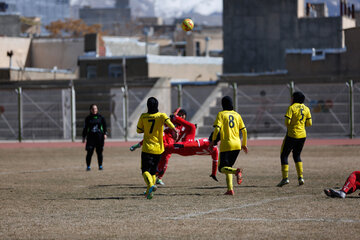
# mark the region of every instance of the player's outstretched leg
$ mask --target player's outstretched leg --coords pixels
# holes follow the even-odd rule
[[[346,197],[346,193],[341,190],[336,190],[329,188],[331,189],[324,189],[324,193],[328,196],[334,198],[344,198]]]

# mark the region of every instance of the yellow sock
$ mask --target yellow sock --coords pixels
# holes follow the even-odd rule
[[[301,162],[297,162],[295,163],[297,172],[298,178],[303,178],[303,163]]]
[[[227,187],[229,191],[232,190],[233,190],[233,174],[229,173],[227,173],[226,176]]]
[[[153,180],[153,184],[156,184],[156,175],[152,175]]]
[[[154,185],[153,183],[153,179],[151,175],[147,170],[146,172],[145,172],[142,174],[146,184],[147,184],[147,192],[148,192],[150,187]]]
[[[287,165],[281,165],[282,177],[283,179],[288,178],[288,175],[289,165],[285,164]]]
[[[237,169],[236,168],[228,167],[224,167],[223,168],[222,167],[220,171],[221,173],[230,174],[236,174]]]

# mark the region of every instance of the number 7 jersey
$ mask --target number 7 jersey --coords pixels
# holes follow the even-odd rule
[[[218,113],[217,117],[214,123],[214,128],[213,140],[215,139],[219,131],[220,133],[220,150],[221,152],[237,150],[241,150],[240,131],[245,129],[245,126],[240,114],[232,110],[225,110]],[[243,136],[244,144],[246,147],[246,137]]]
[[[164,124],[165,124],[172,129],[175,129],[175,127],[166,114],[158,112],[154,114],[144,113],[140,116],[137,126],[137,133],[144,133],[143,143],[142,147],[142,151],[147,153],[154,154],[161,154],[164,150],[163,136]]]

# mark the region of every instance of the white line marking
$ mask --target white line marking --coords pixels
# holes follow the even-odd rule
[[[321,222],[340,223],[360,223],[360,220],[346,219],[337,219],[311,218],[288,219],[277,219],[257,218],[230,218],[226,217],[222,218],[221,217],[219,218],[208,218],[206,219],[213,220],[222,220],[241,221],[245,221],[243,222],[252,221],[271,222]]]
[[[259,206],[268,203],[283,200],[287,200],[289,199],[302,197],[307,196],[313,196],[311,195],[298,195],[290,197],[285,197],[270,199],[263,200],[258,202],[240,205],[241,206],[227,208],[215,209],[209,211],[193,213],[189,214],[182,215],[175,217],[167,217],[163,219],[174,220],[180,220],[185,219],[192,218],[208,214],[219,212],[223,212],[235,209],[247,208],[248,207]]]

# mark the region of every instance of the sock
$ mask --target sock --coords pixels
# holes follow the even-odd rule
[[[228,191],[233,190],[233,174],[226,174],[226,180]]]
[[[156,184],[156,175],[152,175],[153,180],[153,184]]]
[[[150,188],[150,187],[154,185],[153,183],[153,179],[151,175],[147,170],[146,172],[145,172],[142,174],[146,184],[147,184],[147,194],[148,192]]]
[[[285,164],[287,165],[281,165],[282,177],[283,179],[288,178],[288,175],[289,165]]]
[[[221,173],[230,174],[236,174],[237,169],[236,168],[228,167],[224,167],[223,168],[222,167],[220,171]]]
[[[295,164],[297,172],[298,178],[303,178],[303,163],[301,162],[296,162]]]

